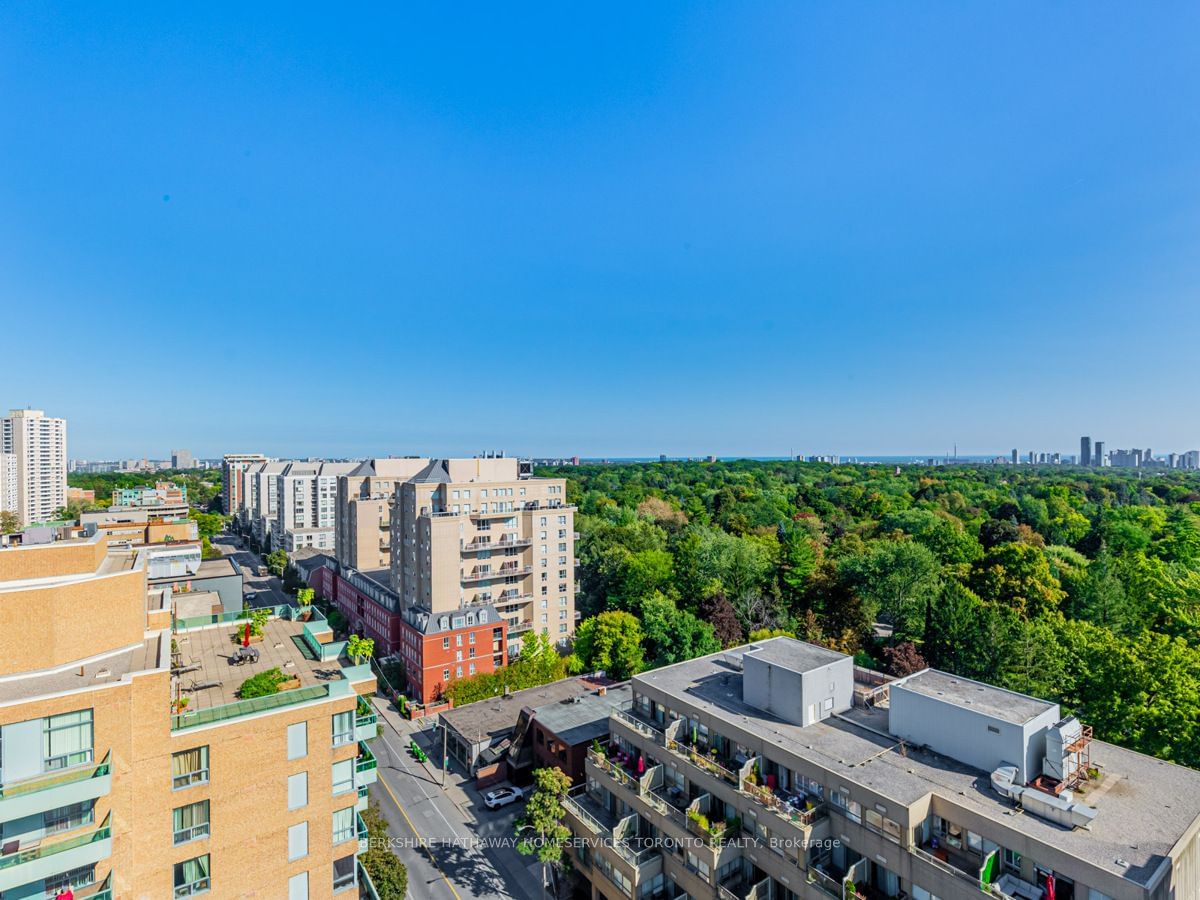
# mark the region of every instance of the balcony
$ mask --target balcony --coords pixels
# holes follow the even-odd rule
[[[27,779],[0,785],[0,822],[13,820],[60,807],[97,799],[111,792],[111,773],[107,756],[102,763],[90,763],[68,769],[52,771]]]
[[[361,816],[356,812],[356,819],[359,853],[366,853],[369,848],[369,833],[366,825]]]
[[[357,875],[360,888],[360,897],[366,900],[380,900],[379,896],[365,868],[364,868],[360,861],[357,865]]]
[[[494,570],[484,571],[477,570],[472,572],[462,573],[461,582],[471,583],[509,577],[518,577],[530,574],[533,566],[524,566],[502,567]]]
[[[357,702],[355,717],[355,739],[360,742],[372,740],[377,736],[377,724],[378,716],[365,698],[360,696]]]
[[[369,748],[363,741],[358,742],[359,755],[356,761],[355,768],[357,775],[357,784],[361,786],[376,783],[378,762]]]
[[[490,541],[477,540],[464,544],[461,548],[463,552],[474,552],[490,550],[500,550],[510,548],[526,547],[532,545],[532,539],[519,537]]]
[[[519,635],[532,630],[534,626],[534,622],[525,620],[515,623],[509,623],[507,632],[509,636]]]
[[[369,806],[369,788],[366,784],[358,786],[357,791],[358,799],[356,803],[356,811],[361,812],[366,810]]]
[[[504,592],[497,597],[494,601],[496,607],[521,605],[527,603],[532,602],[534,598],[534,594],[515,592],[510,593]]]
[[[102,825],[89,831],[61,840],[48,843],[40,842],[35,846],[23,849],[19,848],[0,857],[0,891],[4,891],[33,882],[40,881],[64,871],[80,867],[97,864],[111,855],[112,845],[110,821],[107,816]]]

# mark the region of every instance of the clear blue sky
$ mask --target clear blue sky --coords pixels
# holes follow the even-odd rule
[[[163,455],[174,445],[208,456],[240,449],[282,454],[469,453],[483,449],[584,455],[858,453],[1075,449],[1079,434],[1166,451],[1200,446],[1200,65],[1200,4],[782,3],[383,5],[373,11],[288,4],[15,4],[0,7],[0,336],[5,358],[0,405],[33,405],[70,418],[72,456]]]

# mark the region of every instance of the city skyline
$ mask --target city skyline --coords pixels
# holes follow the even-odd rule
[[[644,455],[833,453],[884,454],[1001,453],[1014,445],[1071,448],[1083,428],[1171,448],[1192,445],[1200,402],[1183,370],[1200,333],[1200,307],[1191,299],[1200,271],[1200,184],[1193,150],[1200,135],[1195,5],[1090,7],[1086,17],[1067,7],[878,9],[869,24],[843,8],[641,6],[622,16],[571,8],[525,18],[492,11],[398,10],[340,19],[297,11],[133,6],[103,16],[24,5],[0,11],[0,112],[21,123],[21,139],[1,144],[0,294],[11,333],[42,335],[51,309],[57,346],[87,348],[103,364],[128,364],[142,341],[169,341],[206,379],[205,390],[183,393],[181,377],[147,373],[135,390],[154,418],[131,416],[122,391],[83,392],[72,366],[47,366],[45,340],[10,341],[8,406],[35,405],[72,419],[78,456],[133,455],[182,445],[205,457],[248,446],[281,455],[472,454],[485,446],[532,454]],[[516,375],[543,415],[515,416],[487,387]]]

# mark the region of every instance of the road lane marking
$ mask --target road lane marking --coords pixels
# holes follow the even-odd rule
[[[463,900],[445,873],[427,841],[417,829],[385,778],[381,776],[377,782],[382,784],[413,833],[443,879],[456,900]]]

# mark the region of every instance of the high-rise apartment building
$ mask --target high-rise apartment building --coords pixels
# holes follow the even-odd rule
[[[1093,466],[1100,467],[1107,465],[1107,461],[1105,451],[1105,441],[1094,441],[1093,462]]]
[[[357,468],[358,462],[333,463],[329,462],[291,462],[274,477],[276,484],[275,522],[272,531],[273,546],[278,546],[290,553],[303,548],[333,552],[335,544],[335,529],[338,506],[338,479]]]
[[[171,449],[171,467],[174,469],[190,469],[195,467],[195,461],[191,452],[186,449]]]
[[[41,409],[13,409],[8,417],[0,418],[0,453],[14,455],[16,468],[16,512],[21,523],[25,525],[52,520],[56,511],[66,505],[67,467],[66,419],[46,417]]]
[[[405,608],[420,608],[436,615],[481,605],[493,605],[507,621],[510,650],[519,649],[521,634],[532,631],[546,635],[555,643],[566,641],[574,632],[575,601],[574,508],[566,503],[565,479],[521,477],[516,458],[475,458],[471,459],[436,459],[399,487],[392,506],[390,535],[392,584]]]
[[[338,478],[335,554],[340,564],[362,571],[390,570],[391,554],[390,532],[392,499],[396,490],[401,483],[422,471],[430,463],[427,458],[399,457],[365,459],[353,471]]]
[[[19,505],[19,489],[17,459],[15,454],[0,451],[0,512],[9,512],[18,515]]]
[[[170,580],[148,581],[149,574],[175,563],[154,553],[179,554],[179,549],[117,546],[99,533],[88,539],[0,550],[0,896],[16,898],[56,897],[70,888],[78,898],[212,897],[330,898],[365,881],[358,860],[366,833],[359,816],[376,763],[363,741],[375,734],[374,717],[359,695],[375,690],[370,666],[351,665],[319,612],[300,622],[287,606],[274,609],[243,666],[229,664],[243,626],[236,613],[185,617],[186,594],[172,595]],[[245,679],[277,666],[292,678],[279,693],[252,699],[237,698]]]
[[[586,778],[566,799],[567,823],[575,836],[572,862],[590,882],[592,900],[653,897],[729,900],[972,900],[984,895],[1005,900],[1173,900],[1200,897],[1200,773],[1092,739],[1090,729],[1052,703],[930,669],[898,680],[856,668],[851,657],[789,638],[774,638],[634,676],[631,703],[610,713],[608,745],[587,751]]]
[[[276,476],[289,466],[289,461],[277,461],[253,463],[241,473],[242,486],[239,507],[234,513],[242,526],[249,529],[261,546],[268,547],[277,517],[277,498],[278,484]]]
[[[238,514],[242,507],[243,489],[243,482],[242,477],[247,469],[257,463],[263,463],[268,461],[266,457],[261,454],[227,454],[223,457],[222,472],[222,495],[223,509],[226,514],[233,515]]]
[[[1092,458],[1092,445],[1091,438],[1087,436],[1083,436],[1080,440],[1080,447],[1079,464],[1082,466],[1087,466],[1091,464]]]

